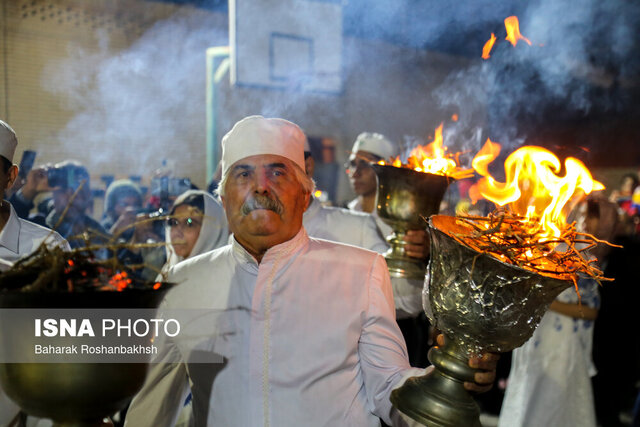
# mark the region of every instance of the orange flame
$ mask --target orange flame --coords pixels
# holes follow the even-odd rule
[[[514,47],[516,46],[518,41],[521,40],[525,41],[527,44],[532,45],[531,41],[529,40],[520,33],[519,26],[519,22],[517,16],[510,16],[505,19],[504,22],[507,34],[506,40],[510,42]]]
[[[491,38],[484,44],[482,54],[482,59],[486,59],[485,60],[490,58],[490,52],[495,44],[496,38],[494,33],[491,33]]]
[[[506,182],[502,183],[495,180],[488,171],[488,165],[496,158],[500,151],[500,145],[488,140],[472,161],[472,166],[483,178],[476,184],[477,188],[473,193],[477,193],[500,206],[507,206],[512,212],[525,218],[541,230],[541,236],[548,239],[559,236],[566,227],[566,217],[585,194],[604,189],[600,182],[593,180],[590,173],[583,163],[572,157],[567,158],[564,163],[565,175],[559,176],[562,167],[559,159],[551,152],[541,147],[525,146],[510,154],[504,162]]]
[[[452,155],[446,153],[447,149],[443,144],[443,139],[442,135],[443,123],[435,130],[434,141],[426,146],[418,146],[411,151],[406,164],[403,164],[399,156],[389,162],[382,160],[377,164],[385,165],[390,164],[395,167],[402,167],[412,169],[419,172],[448,176],[458,180],[472,176],[474,170],[459,168],[457,158],[460,153]]]

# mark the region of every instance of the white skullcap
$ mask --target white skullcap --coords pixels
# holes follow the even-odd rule
[[[394,144],[381,134],[365,132],[358,135],[352,149],[352,155],[360,151],[366,151],[386,160],[392,157],[396,156],[396,148]]]
[[[305,167],[304,156],[304,145],[306,137],[300,128],[293,123],[283,119],[275,118],[265,118],[257,115],[247,117],[237,122],[233,127],[222,139],[222,174],[225,175],[230,167],[238,161],[249,156],[269,154],[281,156],[291,160],[304,171]]]
[[[17,139],[16,135],[14,131],[8,124],[1,120],[0,121],[0,154],[11,162],[13,162],[14,155],[17,145]]]

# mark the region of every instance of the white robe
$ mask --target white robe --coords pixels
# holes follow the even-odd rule
[[[387,224],[379,217],[376,208],[370,214],[374,219],[380,231],[385,238],[389,236],[394,232],[391,226]],[[348,209],[358,212],[364,212],[360,198],[357,198],[348,203]]]
[[[596,374],[591,359],[593,322],[570,317],[549,310],[544,316],[531,338],[521,347],[514,350],[511,369],[499,420],[499,426],[504,427],[530,426],[561,427],[568,426],[595,427],[596,423],[594,405],[590,377]],[[597,283],[591,280],[581,280],[579,283],[583,306],[599,307]],[[557,300],[568,303],[578,303],[578,298],[574,288],[569,288],[559,295]]]
[[[173,364],[153,364],[143,389],[134,399],[127,415],[126,427],[171,426],[191,384],[195,426],[318,426],[323,425],[378,426],[378,415],[388,423],[396,422],[397,416],[389,401],[390,392],[408,376],[423,372],[410,368],[403,339],[394,317],[394,308],[388,272],[383,258],[373,252],[308,237],[303,228],[293,239],[269,249],[259,264],[235,240],[232,244],[181,263],[171,270],[169,279],[182,284],[170,291],[163,304],[163,314],[176,313],[177,309],[206,309],[218,314],[213,323],[214,330],[203,333],[208,339],[196,344],[168,340],[160,351],[159,361],[179,361]],[[187,362],[207,349],[223,357],[223,362],[211,366]]]
[[[303,224],[309,236],[322,239],[348,244],[367,249],[383,254],[389,247],[377,226],[375,221],[371,215],[363,212],[358,212],[341,208],[324,206],[318,201],[312,198],[309,206],[303,216]]]
[[[389,249],[389,245],[383,237],[372,215],[367,213],[333,207],[322,206],[318,201],[311,198],[311,202],[303,217],[303,224],[309,236],[352,245],[371,250],[383,254]],[[422,298],[423,280],[418,280],[393,277],[391,281],[395,306],[397,310],[396,315],[398,319],[416,316],[422,312]]]

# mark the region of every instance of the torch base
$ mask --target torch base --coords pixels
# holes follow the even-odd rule
[[[435,369],[423,376],[410,378],[399,388],[393,391],[390,399],[394,407],[411,418],[425,425],[449,427],[462,426],[481,427],[479,419],[480,411],[478,406],[463,385],[463,381],[473,381],[475,370],[469,367],[465,352],[448,340],[444,347],[433,347],[429,353],[429,359],[433,364]]]
[[[415,279],[423,281],[425,276],[426,264],[423,260],[416,258],[409,257],[406,253],[405,247],[407,244],[404,240],[405,232],[397,231],[387,238],[391,247],[384,255],[386,260],[389,272],[392,277],[411,279]]]

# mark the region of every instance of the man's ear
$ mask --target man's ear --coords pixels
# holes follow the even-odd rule
[[[308,208],[310,204],[311,198],[311,193],[306,192],[304,193],[305,201],[305,207],[304,211],[306,211]]]
[[[8,173],[7,189],[12,187],[18,176],[18,172],[19,172],[18,166],[14,164],[9,168]]]
[[[315,162],[313,158],[314,157],[308,156],[305,160],[305,171],[308,177],[313,178],[315,166]]]

